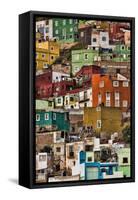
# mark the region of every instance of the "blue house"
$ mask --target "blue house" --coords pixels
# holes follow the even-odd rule
[[[111,177],[115,178],[115,174],[117,174],[117,179],[119,175],[120,176],[122,177],[122,173],[121,172],[119,173],[115,173],[118,172],[118,163],[114,162],[108,162],[104,163],[98,162],[87,162],[86,159],[86,153],[88,152],[81,151],[80,154],[80,164],[84,165],[84,171],[85,169],[84,176],[84,180],[91,180],[104,179],[106,175],[106,177]]]
[[[36,126],[43,127],[50,131],[54,130],[61,131],[69,131],[69,113],[64,111],[36,111]]]

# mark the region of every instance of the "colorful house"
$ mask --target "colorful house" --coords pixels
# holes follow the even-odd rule
[[[69,131],[69,113],[64,111],[59,111],[53,110],[55,111],[36,111],[36,127],[38,126],[43,128],[44,127],[48,132],[48,130],[50,131],[54,130],[59,131]]]
[[[126,45],[123,44],[119,45],[115,45],[115,47],[113,51],[113,56],[112,60],[118,62],[130,62],[130,45]]]
[[[126,147],[127,148],[120,148],[117,150],[118,160],[119,166],[119,170],[123,171],[123,175],[126,177],[130,177],[131,175],[130,163],[131,161],[130,148]]]
[[[121,122],[122,118],[121,109],[119,108],[108,107],[100,106],[100,107],[93,108],[95,107],[84,108],[84,122],[83,120],[84,126],[88,127],[92,126],[94,130],[95,130],[97,134],[100,134],[101,138],[110,138],[111,134],[112,134],[115,132],[121,133]]]
[[[82,44],[84,47],[90,45],[91,43],[91,37],[92,29],[92,25],[84,24],[85,23],[79,25],[79,40]]]
[[[82,66],[86,65],[84,66],[89,65],[93,65],[94,60],[95,61],[98,61],[98,57],[99,53],[97,50],[87,49],[81,49],[79,50],[72,50],[72,74],[75,75],[82,67]]]
[[[47,20],[36,21],[36,33],[41,33],[43,35],[43,39],[46,40],[52,39],[53,35],[53,20],[51,19],[45,19]]]
[[[36,156],[36,181],[39,182],[46,182],[46,176],[47,162],[47,153],[43,152],[45,153],[37,153]]]
[[[36,110],[50,110],[54,108],[54,102],[49,100],[36,100],[35,102]]]
[[[92,106],[95,107],[100,106],[98,105],[103,105],[106,107],[116,107],[121,108],[122,111],[126,112],[130,106],[130,80],[125,77],[119,74],[113,75],[115,76],[108,75],[104,75],[94,74],[92,77]]]
[[[119,171],[118,168],[118,163],[114,162],[107,162],[103,163],[99,162],[94,162],[94,161],[92,158],[91,160],[87,160],[86,152],[84,151],[80,151],[78,157],[79,155],[79,162],[76,167],[75,169],[75,167],[72,169],[73,175],[80,174],[80,179],[83,180],[96,180],[100,179],[117,178],[122,178],[123,176],[123,175],[122,171]],[[93,159],[93,153],[93,152],[89,155],[91,155]]]
[[[65,43],[69,43],[78,41],[78,20],[76,19],[67,19],[57,18],[53,18],[53,37],[60,41],[60,42]]]
[[[91,38],[91,46],[97,48],[95,47],[109,48],[109,33],[105,31],[92,31]]]
[[[58,58],[59,54],[59,44],[57,42],[53,41],[36,41],[36,70],[42,70],[48,68],[49,65],[53,64],[56,59]]]

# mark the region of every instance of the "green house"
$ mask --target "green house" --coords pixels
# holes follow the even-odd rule
[[[47,130],[52,131],[54,130],[59,131],[69,131],[69,114],[68,112],[60,111],[36,111],[36,126],[43,127],[45,127]]]
[[[99,52],[97,50],[87,49],[82,49],[78,50],[72,50],[72,74],[74,75],[80,70],[82,66],[87,65],[92,65],[94,61],[97,61],[99,57]]]
[[[78,41],[78,20],[76,19],[68,19],[54,18],[53,21],[53,37],[57,38],[60,42],[65,43],[69,43]]]
[[[121,44],[122,45],[116,45],[114,50],[113,53],[113,59],[112,60],[116,62],[130,62],[130,46]]]
[[[45,100],[36,100],[35,103],[36,110],[50,110],[54,108],[54,102],[53,101]]]
[[[123,171],[123,175],[126,177],[130,177],[131,175],[131,167],[130,169],[131,161],[130,148],[121,148],[117,150],[118,160],[119,167],[119,171]]]

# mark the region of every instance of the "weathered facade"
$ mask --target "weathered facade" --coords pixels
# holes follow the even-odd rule
[[[112,133],[116,132],[120,133],[121,131],[121,123],[122,117],[120,108],[116,108],[110,107],[110,108],[102,106],[94,108],[84,108],[84,118],[83,123],[84,121],[84,126],[92,126],[96,133],[104,136],[105,135],[106,137],[110,137]],[[112,123],[112,127],[111,125]]]

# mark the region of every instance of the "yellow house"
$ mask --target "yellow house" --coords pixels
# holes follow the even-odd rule
[[[47,68],[47,66],[53,64],[55,60],[56,60],[58,56],[59,58],[59,44],[57,42],[53,41],[38,41],[40,40],[36,41],[36,70],[41,70]]]
[[[112,136],[110,135],[116,132],[120,133],[122,129],[121,124],[122,117],[121,110],[119,108],[115,108],[111,107],[110,108],[106,107],[87,107],[85,108],[84,109],[84,118],[83,120],[84,126],[89,127],[87,126],[92,126],[95,131],[99,134],[99,133],[107,136],[108,137]]]

